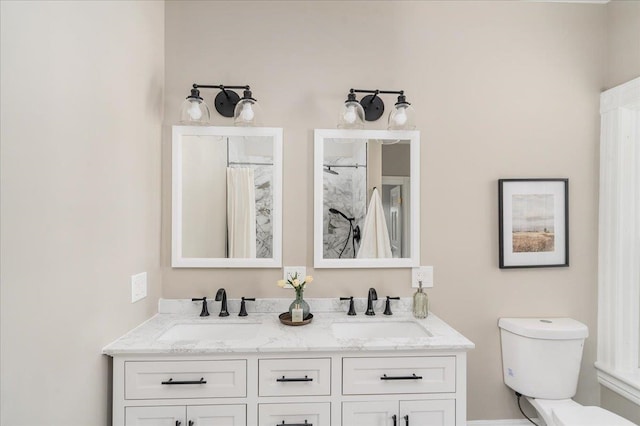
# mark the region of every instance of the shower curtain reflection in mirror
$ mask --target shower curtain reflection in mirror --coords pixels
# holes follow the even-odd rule
[[[273,254],[273,239],[272,218],[273,198],[272,189],[273,175],[272,138],[265,137],[184,135],[182,142],[182,256],[188,258],[271,258]]]

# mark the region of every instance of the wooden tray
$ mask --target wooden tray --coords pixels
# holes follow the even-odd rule
[[[288,311],[279,315],[279,318],[281,322],[282,323],[289,326],[300,326],[308,324],[312,321],[313,317],[313,314],[309,313],[304,319],[302,322],[292,322],[291,319],[291,315]]]

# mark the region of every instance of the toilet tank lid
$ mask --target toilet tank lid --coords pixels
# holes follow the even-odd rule
[[[587,326],[571,318],[500,318],[498,324],[499,328],[506,330],[519,335],[532,338],[556,340],[573,339],[582,339],[588,337],[588,330]]]

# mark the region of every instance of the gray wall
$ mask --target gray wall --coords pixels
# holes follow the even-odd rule
[[[606,5],[607,17],[607,50],[606,73],[606,88],[608,89],[626,82],[640,76],[640,0],[614,0]]]
[[[1,287],[0,424],[8,426],[88,426],[109,424],[110,377],[108,357],[100,355],[102,347],[156,312],[160,286],[159,262],[160,230],[160,143],[164,77],[164,4],[160,2],[0,2],[1,10],[1,223]],[[149,297],[135,304],[130,303],[130,275],[144,271],[148,273]]]
[[[435,267],[435,288],[428,290],[433,311],[478,344],[469,355],[469,419],[520,418],[513,394],[502,382],[499,334],[496,324],[500,316],[570,316],[588,324],[591,333],[586,345],[577,401],[588,404],[599,404],[599,390],[593,366],[596,347],[597,205],[598,181],[599,97],[605,78],[607,5],[522,2],[261,2],[221,2],[167,1],[166,6],[166,71],[165,126],[163,145],[163,232],[162,259],[163,295],[170,298],[211,295],[223,284],[231,296],[277,297],[290,295],[276,286],[282,270],[176,270],[170,268],[170,124],[177,122],[179,106],[193,83],[250,84],[265,113],[265,124],[284,127],[284,265],[305,265],[316,280],[307,290],[308,297],[348,295],[363,296],[372,285],[380,294],[411,295],[409,270],[312,270],[313,129],[336,127],[338,112],[350,87],[404,90],[418,113],[417,128],[422,131],[421,262]],[[497,179],[513,177],[566,177],[570,179],[571,267],[509,271],[498,269],[498,238]],[[386,128],[386,118],[367,127]],[[215,125],[230,122],[214,114]],[[388,109],[396,99],[384,97]],[[214,93],[204,94],[209,103]]]

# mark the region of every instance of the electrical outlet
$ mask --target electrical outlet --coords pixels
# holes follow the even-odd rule
[[[146,297],[147,295],[147,274],[148,273],[144,272],[131,276],[131,303],[134,303]]]
[[[412,268],[412,288],[419,288],[419,281],[422,281],[422,286],[426,288],[427,287],[433,287],[433,266],[421,266]]]
[[[298,266],[296,267],[284,267],[284,275],[283,279],[286,281],[293,278],[297,274],[298,279],[303,280],[306,276],[306,266]],[[284,288],[293,288],[288,283]]]

